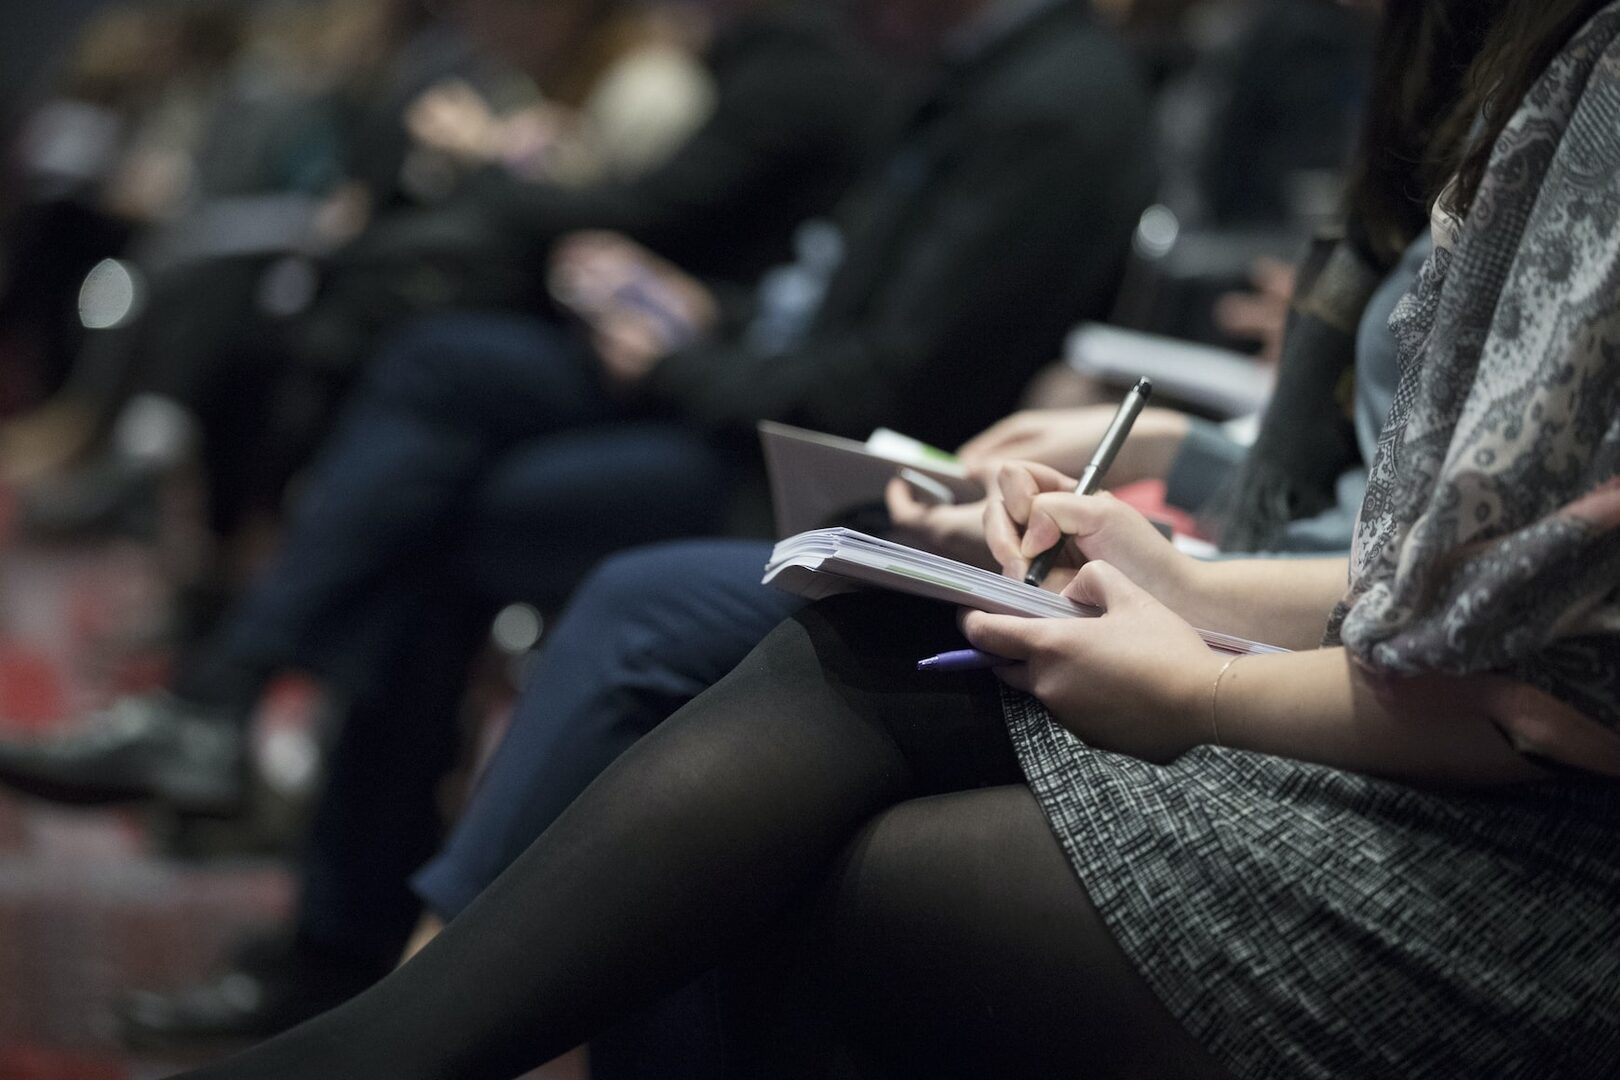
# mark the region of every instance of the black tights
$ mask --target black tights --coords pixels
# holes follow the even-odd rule
[[[1160,1005],[1101,924],[1019,773],[988,675],[918,675],[915,660],[960,641],[940,607],[885,597],[850,597],[819,604],[776,630],[735,672],[672,718],[608,769],[504,875],[417,958],[349,1004],[195,1078],[506,1080],[588,1038],[612,1020],[711,967],[729,969],[744,1031],[727,1072],[740,1077],[818,1076],[858,1067],[862,1076],[1222,1076]]]

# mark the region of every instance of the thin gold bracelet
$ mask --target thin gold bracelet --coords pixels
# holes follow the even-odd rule
[[[1234,656],[1227,660],[1218,673],[1214,681],[1211,697],[1211,724],[1213,743],[1216,747],[1222,747],[1218,724],[1218,697],[1222,682],[1227,673],[1237,662],[1245,657],[1240,655]]]

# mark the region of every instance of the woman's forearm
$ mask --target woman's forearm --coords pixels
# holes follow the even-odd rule
[[[1492,722],[1487,697],[1488,677],[1464,678],[1433,676],[1400,680],[1376,678],[1354,664],[1344,649],[1320,649],[1286,655],[1245,657],[1228,667],[1202,707],[1208,719],[1208,742],[1326,765],[1414,784],[1483,787],[1546,779],[1549,775],[1518,753]]]
[[[1193,625],[1291,649],[1313,649],[1320,644],[1330,613],[1347,588],[1347,561],[1343,558],[1321,559],[1259,559],[1197,563],[1192,565],[1175,601],[1169,605]]]

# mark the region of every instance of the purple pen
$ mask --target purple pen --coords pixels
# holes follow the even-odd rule
[[[1013,663],[1013,661],[972,649],[947,652],[921,660],[917,664],[917,671],[945,673],[981,670]]]

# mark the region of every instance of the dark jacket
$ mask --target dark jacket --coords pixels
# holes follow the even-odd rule
[[[633,182],[577,190],[517,180],[504,170],[488,169],[447,205],[386,215],[333,260],[319,307],[305,320],[299,348],[309,368],[343,374],[353,370],[388,330],[422,314],[451,309],[547,310],[545,281],[551,247],[560,236],[583,228],[622,231],[726,292],[748,289],[766,268],[788,258],[794,225],[833,207],[870,156],[880,93],[872,71],[845,42],[828,15],[770,13],[741,20],[717,44],[710,58],[717,86],[717,104],[711,116],[666,163]]]
[[[713,429],[741,434],[763,417],[862,438],[877,424],[952,446],[1014,407],[1023,384],[1039,366],[1057,356],[1063,334],[1074,321],[1108,314],[1133,227],[1155,191],[1147,101],[1132,62],[1112,33],[1094,21],[1083,2],[1063,2],[1035,17],[968,64],[946,72],[937,92],[921,105],[889,152],[858,184],[842,208],[847,253],[805,341],[786,352],[767,356],[749,348],[740,334],[669,356],[651,373],[647,392],[666,407]]]
[[[761,273],[789,257],[792,231],[800,221],[829,212],[863,168],[886,119],[885,94],[872,65],[839,33],[836,19],[824,13],[805,11],[794,13],[770,12],[741,20],[720,37],[706,59],[718,94],[712,115],[666,162],[632,181],[575,190],[526,183],[494,170],[482,176],[471,192],[496,229],[543,253],[557,236],[579,229],[608,229],[626,233],[700,278],[751,285]]]

